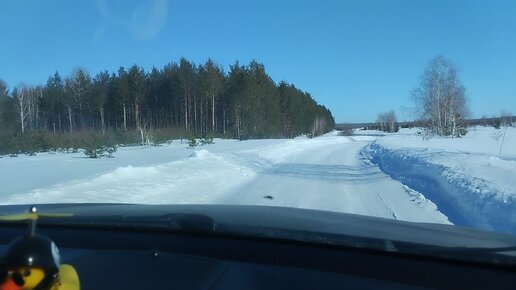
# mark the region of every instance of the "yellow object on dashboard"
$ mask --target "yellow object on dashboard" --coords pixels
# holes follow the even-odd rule
[[[80,284],[79,277],[74,267],[70,265],[66,264],[64,264],[60,266],[59,273],[60,278],[56,289],[59,290],[80,290]]]
[[[0,284],[0,290],[26,290],[41,289],[40,284],[46,274],[41,268],[25,268],[18,271],[11,271],[5,275]],[[74,267],[70,265],[64,264],[60,266],[59,271],[58,278],[49,286],[48,290],[80,290],[80,283],[78,275]]]

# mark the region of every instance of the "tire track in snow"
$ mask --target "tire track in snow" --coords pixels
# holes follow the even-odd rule
[[[224,199],[218,200],[222,203],[237,204],[270,205],[317,209],[352,213],[413,221],[421,221],[441,223],[449,223],[446,217],[436,209],[435,205],[425,199],[418,204],[414,200],[407,192],[402,184],[392,179],[373,164],[368,164],[359,158],[359,151],[372,140],[361,140],[355,141],[351,138],[337,137],[347,141],[337,142],[331,140],[303,149],[301,140],[299,142],[296,154],[284,158],[264,171],[258,173],[253,180],[242,185]]]

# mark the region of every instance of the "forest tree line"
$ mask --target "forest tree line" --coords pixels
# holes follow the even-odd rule
[[[50,149],[54,147],[67,147],[73,139],[78,144],[93,135],[98,139],[116,142],[142,142],[157,139],[217,136],[237,139],[291,137],[302,134],[319,135],[334,128],[334,118],[327,108],[317,104],[311,95],[286,82],[275,83],[266,72],[263,64],[253,61],[246,65],[240,65],[237,61],[226,74],[221,66],[210,60],[200,66],[183,58],[178,63],[172,62],[159,69],[154,67],[148,72],[136,64],[128,68],[121,67],[115,72],[102,71],[92,76],[83,68],[75,69],[69,76],[63,76],[58,72],[53,73],[44,85],[19,84],[10,90],[0,79],[0,153]]]

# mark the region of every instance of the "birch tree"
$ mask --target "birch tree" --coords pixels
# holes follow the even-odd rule
[[[29,118],[30,114],[31,103],[29,91],[29,87],[25,85],[21,85],[19,88],[15,88],[13,92],[13,96],[15,101],[17,111],[18,119],[20,126],[21,132],[23,135],[26,131]]]
[[[389,111],[384,113],[380,113],[378,116],[377,121],[378,126],[381,131],[392,133],[393,132],[397,132],[399,128],[398,127],[397,118],[395,113],[393,109]]]
[[[117,100],[119,105],[122,109],[123,115],[123,127],[124,131],[127,131],[127,120],[129,100],[129,93],[128,74],[124,67],[119,67],[118,74],[116,80],[116,85],[118,96]]]
[[[442,136],[448,136],[457,137],[463,134],[466,126],[466,118],[468,114],[467,100],[465,94],[465,89],[459,80],[457,68],[447,59],[442,56],[438,56],[432,60],[423,75],[419,87],[413,90],[412,94],[412,98],[415,103],[416,113],[420,119],[425,121],[430,132]]]

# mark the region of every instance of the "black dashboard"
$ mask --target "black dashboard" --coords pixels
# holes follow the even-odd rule
[[[186,233],[172,233],[156,231],[114,230],[91,227],[67,227],[41,226],[37,231],[55,241],[60,249],[63,263],[72,264],[78,271],[83,289],[282,289],[513,289],[516,276],[514,269],[484,266],[476,264],[410,256],[393,253],[265,239],[242,238]],[[0,252],[5,251],[8,242],[27,231],[24,225],[0,224]]]

